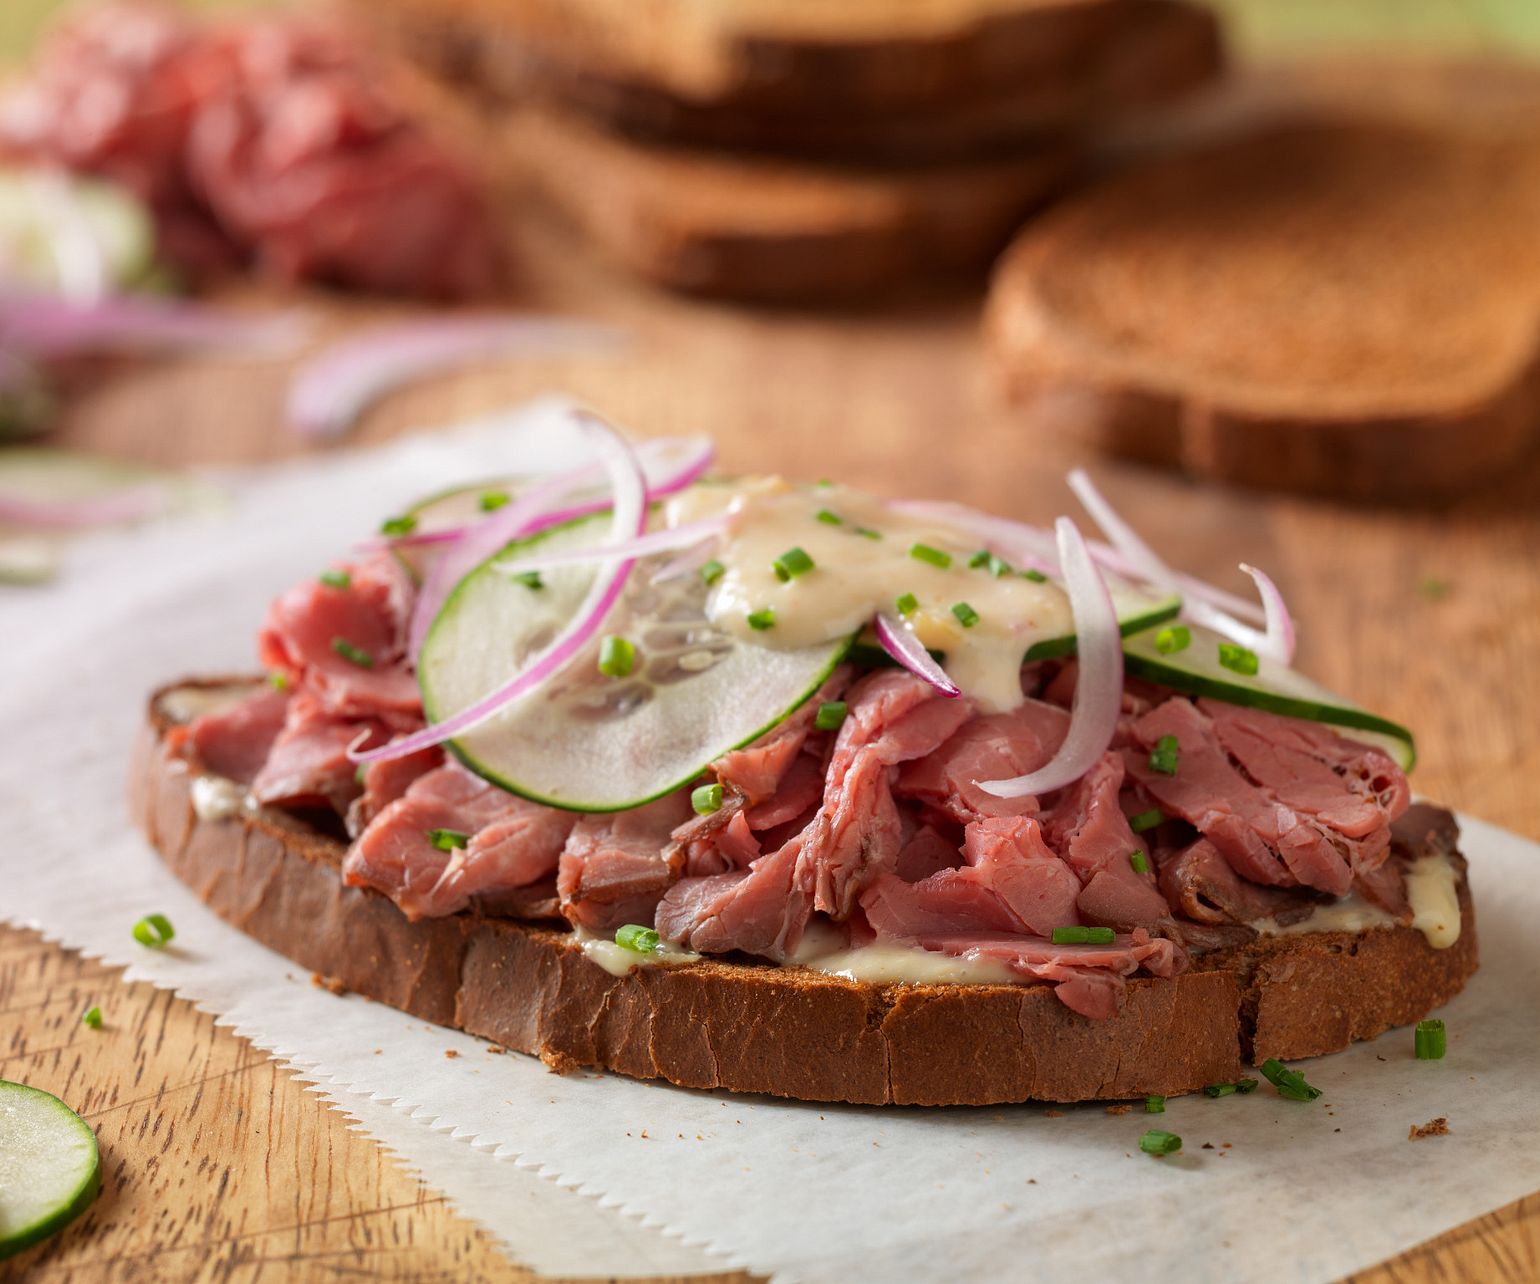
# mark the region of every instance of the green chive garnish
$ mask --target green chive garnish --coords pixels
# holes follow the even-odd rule
[[[970,557],[968,565],[972,569],[977,569],[986,566],[993,555],[986,549],[977,552]]]
[[[1136,848],[1129,856],[1129,862],[1135,873],[1142,875],[1149,872],[1149,865],[1148,858],[1142,850]]]
[[[1020,572],[1023,578],[1034,582],[1041,583],[1046,582],[1048,578],[1046,574],[1035,569],[1030,569]]]
[[[1449,596],[1453,586],[1451,581],[1435,576],[1426,576],[1419,582],[1418,589],[1421,595],[1429,601],[1439,601]]]
[[[1051,943],[1058,945],[1091,944],[1104,945],[1114,943],[1115,933],[1111,927],[1094,927],[1071,925],[1052,929]]]
[[[348,589],[351,585],[351,575],[346,571],[330,569],[322,572],[318,577],[319,583],[341,590]]]
[[[1164,813],[1160,809],[1156,808],[1136,814],[1129,818],[1129,824],[1132,831],[1136,833],[1143,833],[1161,824],[1165,819]]]
[[[773,627],[775,623],[775,613],[774,608],[766,607],[747,614],[747,621],[750,627],[759,631],[767,630]]]
[[[814,568],[814,561],[801,547],[795,546],[775,559],[773,566],[777,578],[783,583],[806,573]]]
[[[1280,1095],[1288,1099],[1302,1101],[1313,1101],[1321,1095],[1321,1091],[1308,1083],[1302,1073],[1288,1068],[1275,1058],[1269,1058],[1260,1068],[1263,1075],[1278,1091]]]
[[[1205,1086],[1203,1090],[1205,1095],[1211,1098],[1217,1098],[1238,1093],[1238,1086],[1234,1083],[1220,1083]]]
[[[624,637],[609,634],[601,642],[598,664],[599,671],[606,676],[615,677],[625,677],[630,675],[634,667],[636,656],[636,647]]]
[[[725,572],[725,566],[719,561],[715,559],[710,559],[700,567],[700,573],[702,580],[708,585],[714,584]]]
[[[138,920],[132,927],[132,935],[137,942],[149,948],[162,948],[174,938],[174,927],[164,914],[154,913]]]
[[[465,832],[444,828],[427,830],[427,836],[432,846],[438,850],[447,852],[465,848],[469,843],[471,836]]]
[[[1142,1151],[1152,1155],[1163,1156],[1179,1151],[1182,1146],[1181,1137],[1166,1130],[1151,1129],[1141,1136],[1139,1146]]]
[[[840,727],[848,714],[848,703],[843,701],[821,702],[815,716],[814,725],[817,730],[824,731],[834,730]]]
[[[1444,1023],[1441,1019],[1422,1020],[1416,1025],[1414,1033],[1414,1048],[1416,1060],[1441,1060],[1446,1054],[1446,1031]]]
[[[724,788],[719,782],[696,787],[691,794],[691,804],[694,811],[701,815],[710,815],[719,810],[723,804]]]
[[[918,605],[917,598],[913,593],[905,592],[895,599],[895,606],[900,615],[906,617],[916,610]]]
[[[858,536],[871,540],[879,540],[883,537],[880,532],[871,528],[860,526],[852,528],[852,533]]]
[[[995,554],[986,549],[973,554],[968,563],[969,567],[973,569],[986,568],[993,577],[999,578],[1011,573],[1012,569],[1009,564]]]
[[[288,676],[284,673],[280,671],[271,671],[267,677],[267,681],[272,688],[279,691],[283,691],[288,689],[290,684]]]
[[[1170,776],[1177,775],[1179,764],[1180,746],[1176,736],[1168,734],[1160,737],[1149,757],[1149,765],[1152,770]]]
[[[1144,1106],[1145,1112],[1149,1114],[1165,1113],[1165,1097],[1151,1094],[1146,1096]]]
[[[1185,650],[1191,644],[1191,631],[1186,625],[1177,624],[1160,629],[1155,636],[1155,645],[1158,652],[1164,656]]]
[[[817,521],[829,525],[842,525],[842,519],[835,513],[827,509],[820,509],[815,516]]]
[[[389,537],[398,537],[411,534],[417,528],[417,519],[413,514],[387,518],[382,524],[381,529],[382,534]]]
[[[528,571],[515,574],[511,577],[512,581],[524,585],[533,591],[541,590],[544,586],[540,571]]]
[[[92,1006],[82,1015],[82,1023],[90,1028],[99,1029],[103,1023],[103,1016],[99,1006]]]
[[[509,503],[511,497],[507,491],[486,491],[479,496],[479,507],[482,512],[489,513],[497,510]]]
[[[627,924],[617,929],[614,940],[616,944],[626,949],[640,953],[652,953],[658,951],[661,941],[660,934],[654,929],[639,924]]]
[[[361,668],[370,669],[374,666],[374,659],[369,653],[344,638],[334,637],[331,642],[331,649],[336,653],[351,663]]]
[[[973,628],[979,621],[980,617],[971,605],[964,601],[959,601],[950,608],[953,614],[965,628]]]
[[[951,555],[941,550],[920,542],[916,542],[909,548],[909,555],[916,560],[924,562],[940,569],[946,569],[950,567],[952,560]]]
[[[1259,1081],[1253,1078],[1248,1078],[1239,1079],[1234,1085],[1237,1093],[1244,1095],[1250,1094],[1256,1090],[1259,1085]]]
[[[1221,666],[1243,676],[1252,676],[1258,674],[1259,662],[1256,653],[1238,644],[1221,641],[1218,645],[1218,658]]]

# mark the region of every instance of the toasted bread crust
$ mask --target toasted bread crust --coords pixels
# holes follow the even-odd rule
[[[133,811],[168,866],[222,917],[249,935],[342,986],[432,1022],[461,1029],[542,1059],[559,1071],[586,1065],[686,1086],[865,1104],[978,1105],[1037,1100],[1062,1102],[1182,1094],[1237,1077],[1244,1061],[1321,1054],[1422,1016],[1457,992],[1476,967],[1476,939],[1468,889],[1461,883],[1461,940],[1446,951],[1434,951],[1410,928],[1270,938],[1198,960],[1194,969],[1172,980],[1134,978],[1120,1014],[1095,1022],[1067,1010],[1046,986],[879,985],[765,964],[707,961],[679,968],[643,967],[617,978],[590,961],[563,930],[468,913],[411,923],[380,894],[341,884],[343,845],[288,817],[266,811],[204,821],[193,810],[188,765],[166,750],[157,694],[135,755],[130,788]]]

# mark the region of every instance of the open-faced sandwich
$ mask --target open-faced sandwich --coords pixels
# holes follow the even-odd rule
[[[1262,608],[1171,570],[1077,473],[1070,481],[1108,541],[1087,542],[1067,517],[1050,531],[947,504],[887,502],[840,484],[708,478],[709,445],[671,439],[634,448],[595,417],[572,413],[594,462],[569,473],[490,480],[426,500],[274,602],[259,633],[264,675],[187,679],[156,692],[134,780],[140,816],[167,863],[223,917],[335,984],[565,1067],[592,1066],[694,1086],[867,1103],[955,1104],[1169,1095],[1236,1081],[1245,1063],[1321,1054],[1421,1017],[1458,991],[1477,965],[1471,902],[1451,816],[1410,800],[1411,735],[1290,670],[1294,631],[1277,588],[1255,569]]]

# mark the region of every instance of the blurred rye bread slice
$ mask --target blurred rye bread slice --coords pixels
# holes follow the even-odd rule
[[[1150,161],[1082,191],[1024,230],[996,268],[986,315],[987,342],[1009,392],[1042,431],[1068,431],[1118,455],[1182,467],[1194,475],[1241,485],[1366,500],[1448,494],[1496,474],[1527,451],[1540,425],[1540,152],[1534,141],[1376,118],[1280,122]]]
[[[513,169],[608,259],[653,282],[688,293],[767,302],[851,301],[923,279],[978,276],[1023,219],[1062,185],[1075,165],[1074,150],[1061,146],[1035,149],[1022,155],[956,164],[895,168],[836,166],[636,143],[551,111],[530,109],[510,114],[503,135]]]
[[[938,99],[853,101],[840,95],[846,87],[769,102],[690,98],[652,84],[620,79],[584,65],[558,62],[522,45],[510,33],[443,18],[424,25],[425,14],[406,14],[395,43],[447,79],[477,86],[493,101],[541,101],[581,113],[621,133],[645,139],[834,159],[918,162],[966,157],[1049,137],[1075,133],[1181,100],[1215,78],[1223,61],[1217,21],[1209,11],[1178,0],[1131,0],[1110,7],[1118,16],[1072,50],[1051,42],[1001,84],[983,76]]]

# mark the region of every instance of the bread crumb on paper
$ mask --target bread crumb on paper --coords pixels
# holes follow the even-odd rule
[[[1128,1103],[1119,1103],[1106,1106],[1106,1113],[1110,1115],[1123,1115],[1128,1113],[1132,1110],[1132,1105]]]
[[[334,977],[324,976],[318,972],[312,972],[310,978],[311,984],[317,988],[322,988],[337,996],[345,995],[349,992],[340,980]]]
[[[444,1052],[444,1056],[451,1059],[456,1058],[460,1055],[458,1051],[453,1049],[446,1049]]]
[[[1065,1117],[1065,1112],[1057,1109],[1049,1109],[1044,1112],[1045,1117],[1052,1118],[1060,1118]]]
[[[1450,1131],[1447,1118],[1441,1116],[1421,1125],[1412,1125],[1409,1129],[1408,1140],[1417,1140],[1435,1136],[1441,1136],[1448,1135]]]

